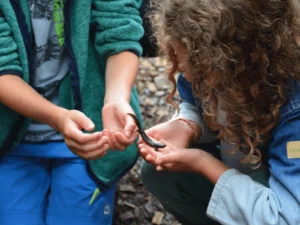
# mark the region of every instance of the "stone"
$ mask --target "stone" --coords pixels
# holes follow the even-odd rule
[[[150,92],[154,93],[157,92],[158,89],[157,88],[155,84],[150,82],[147,82],[147,88],[148,88]]]
[[[156,87],[160,90],[168,90],[171,85],[170,81],[167,81],[169,80],[165,77],[167,76],[160,75],[158,77],[157,75],[154,79],[154,83],[155,81]]]

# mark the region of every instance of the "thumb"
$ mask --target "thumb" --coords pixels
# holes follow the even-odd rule
[[[129,138],[130,138],[135,131],[137,126],[133,118],[129,115],[125,115],[125,123],[124,132],[126,137]]]
[[[75,123],[81,128],[87,131],[93,131],[95,128],[95,126],[91,119],[90,119],[83,113],[79,111],[76,111],[76,113],[74,113],[72,119],[74,123]]]

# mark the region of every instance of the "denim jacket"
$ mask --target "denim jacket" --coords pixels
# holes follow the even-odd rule
[[[247,224],[252,225],[300,225],[300,81],[294,80],[289,80],[286,88],[287,100],[281,109],[280,118],[277,125],[272,131],[270,137],[267,157],[270,175],[267,186],[253,180],[249,175],[242,173],[235,168],[227,170],[219,179],[214,188],[207,210],[207,215],[222,224],[239,225]],[[180,76],[178,80],[178,90],[185,104],[189,105],[198,111],[200,116],[202,113],[201,104],[193,97],[190,83]],[[200,118],[198,121],[203,129],[204,137],[209,130]],[[194,113],[191,109],[189,114],[185,112],[186,117]]]

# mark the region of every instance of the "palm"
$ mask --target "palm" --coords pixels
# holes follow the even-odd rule
[[[113,104],[108,104],[103,107],[102,112],[103,128],[106,129],[118,131],[123,131],[124,128],[126,124],[126,117],[125,119],[126,113],[132,113],[133,111],[131,107],[128,103],[111,103]]]
[[[127,102],[120,102],[114,103],[107,104],[103,107],[102,111],[103,129],[104,127],[103,134],[108,137],[109,137],[109,141],[110,149],[124,150],[127,147],[133,143],[136,138],[135,130],[136,126],[132,118],[126,114],[130,113],[134,113],[131,107]]]
[[[190,138],[185,132],[183,132],[181,125],[183,124],[176,122],[178,121],[169,121],[155,126],[151,128],[146,131],[147,135],[157,140],[163,139],[166,140],[173,145],[179,148],[185,148],[189,146],[189,142]]]

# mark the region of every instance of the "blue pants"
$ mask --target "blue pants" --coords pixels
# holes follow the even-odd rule
[[[66,145],[62,142],[53,142],[44,144],[23,144],[16,147],[8,154],[0,160],[0,225],[66,225],[70,224],[75,225],[111,225],[112,221],[115,185],[106,192],[101,192],[92,205],[88,205],[97,186],[88,174],[86,168],[86,162],[70,152]]]

